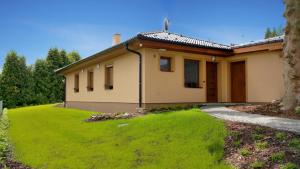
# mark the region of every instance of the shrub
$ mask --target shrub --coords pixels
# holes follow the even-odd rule
[[[251,134],[252,139],[256,140],[255,141],[263,139],[264,136],[262,134],[256,133],[252,133],[252,136]]]
[[[273,163],[277,162],[282,163],[284,159],[285,155],[284,152],[276,152],[278,153],[273,153],[271,156],[271,160]]]
[[[290,147],[295,149],[299,151],[300,151],[300,143],[299,139],[295,138],[289,141],[289,145]]]
[[[233,145],[236,147],[240,147],[241,143],[241,140],[235,140],[234,142],[233,140]]]
[[[289,162],[289,163],[282,165],[281,165],[280,169],[299,169],[299,168],[296,164],[292,163]]]
[[[241,135],[241,132],[237,131],[233,131],[230,133],[230,137],[231,136],[233,140],[237,140],[240,139]]]
[[[2,162],[6,159],[9,149],[7,137],[7,131],[9,123],[8,124],[7,111],[5,108],[2,115],[0,118],[0,163],[4,163]]]
[[[300,106],[297,106],[295,109],[296,114],[300,115]]]
[[[244,148],[241,148],[243,149],[239,149],[241,150],[239,151],[242,156],[246,157],[250,155],[250,153],[248,149]]]
[[[277,140],[282,141],[286,139],[286,134],[282,132],[277,132],[275,136]]]
[[[267,148],[268,144],[268,143],[264,141],[265,142],[257,142],[255,143],[255,147],[258,149],[263,149]]]
[[[263,133],[264,129],[262,127],[256,126],[258,127],[255,127],[254,131],[258,134],[259,134]]]
[[[250,166],[252,167],[250,168],[257,169],[262,169],[264,167],[265,163],[262,161],[257,161],[253,162]]]

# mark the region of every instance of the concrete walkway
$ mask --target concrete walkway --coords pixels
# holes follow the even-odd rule
[[[206,106],[201,108],[202,111],[207,113],[215,117],[226,120],[231,121],[246,123],[254,124],[258,125],[265,126],[281,130],[291,131],[300,134],[300,120],[296,120],[284,118],[275,117],[267,116],[256,114],[251,114],[243,112],[236,111],[225,107],[218,107]]]

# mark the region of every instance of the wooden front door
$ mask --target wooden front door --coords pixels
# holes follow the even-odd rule
[[[207,102],[218,102],[218,91],[217,74],[217,63],[211,62],[206,62],[206,84],[207,92],[206,94],[207,98]]]
[[[246,102],[246,90],[245,71],[245,61],[240,61],[238,62],[232,62],[231,65],[231,101],[234,102]]]

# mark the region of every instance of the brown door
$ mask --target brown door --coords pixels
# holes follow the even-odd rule
[[[246,91],[245,72],[245,61],[240,61],[238,62],[232,62],[231,65],[231,101],[234,102],[246,102]]]
[[[207,102],[218,102],[218,98],[217,77],[217,63],[211,62],[207,62],[206,65],[206,80],[207,94],[206,92],[207,98]]]

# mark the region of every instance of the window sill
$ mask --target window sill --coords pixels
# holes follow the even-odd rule
[[[113,86],[111,85],[105,85],[105,90],[113,90]]]
[[[191,89],[203,89],[203,87],[188,87],[184,86],[184,88]]]
[[[93,88],[91,87],[87,87],[87,91],[90,92],[94,91],[93,90]]]
[[[165,73],[171,72],[175,72],[171,70],[172,71],[168,71],[160,70],[162,72],[167,72]]]

